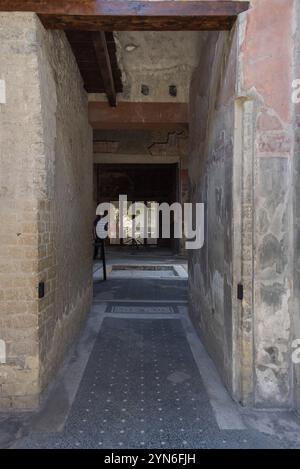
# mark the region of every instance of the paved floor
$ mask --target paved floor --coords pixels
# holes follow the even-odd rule
[[[253,431],[220,431],[207,393],[184,332],[180,319],[157,319],[115,318],[105,317],[63,432],[54,434],[32,434],[17,446],[27,448],[179,448],[276,447],[276,441]]]
[[[43,411],[32,419],[12,446],[16,448],[282,448],[291,446],[290,442],[251,428],[244,420],[239,408],[232,401],[221,384],[215,369],[203,349],[188,318],[187,303],[187,283],[185,279],[111,279],[107,282],[95,281],[95,303],[85,331],[77,347],[65,368]]]
[[[104,302],[109,300],[128,301],[146,301],[150,302],[157,301],[187,301],[187,280],[161,279],[157,280],[153,279],[147,279],[143,278],[138,280],[136,279],[129,278],[127,279],[117,279],[109,280],[109,288],[107,288],[107,284],[100,282],[96,283],[94,289],[94,300]]]

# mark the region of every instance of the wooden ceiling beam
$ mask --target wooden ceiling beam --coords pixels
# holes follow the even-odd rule
[[[97,32],[93,32],[93,42],[97,59],[101,74],[104,87],[110,106],[114,107],[117,105],[116,90],[111,64],[110,57],[108,50],[105,32],[101,31]]]
[[[146,30],[227,30],[231,29],[238,15],[249,8],[250,2],[246,1],[232,1],[220,0],[202,1],[180,0],[172,1],[168,0],[162,1],[112,0],[5,0],[0,0],[0,11],[31,11],[37,13],[46,28],[52,29],[101,31]]]
[[[132,129],[176,127],[186,128],[189,122],[188,113],[188,105],[184,103],[170,103],[124,102],[120,102],[116,108],[112,108],[106,102],[89,102],[89,122],[94,129]]]

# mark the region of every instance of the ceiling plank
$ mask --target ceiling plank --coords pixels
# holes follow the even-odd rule
[[[116,90],[112,69],[110,58],[107,45],[105,31],[93,32],[93,42],[100,71],[101,74],[105,92],[107,96],[109,104],[114,107],[117,105]]]
[[[225,30],[231,29],[239,13],[246,11],[251,3],[247,1],[206,0],[204,1],[176,0],[155,1],[97,0],[0,0],[0,11],[29,11],[36,12],[45,26],[51,29],[103,31],[144,30]]]
[[[105,91],[100,65],[98,62],[96,52],[93,41],[93,31],[66,31],[66,34],[73,51],[80,71],[83,79],[85,88],[88,93],[104,93]],[[116,54],[116,47],[113,34],[106,32],[105,34],[107,46],[114,84],[116,93],[120,93],[123,91],[121,71],[118,65]]]
[[[106,102],[89,102],[89,122],[94,129],[125,129],[156,128],[177,126],[182,127],[186,127],[189,121],[188,114],[188,105],[184,103],[164,103],[160,102],[156,103],[138,102],[119,102],[118,107],[114,108],[110,107]]]

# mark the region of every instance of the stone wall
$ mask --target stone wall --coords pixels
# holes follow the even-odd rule
[[[299,205],[300,197],[300,93],[297,94],[298,100],[294,104],[294,120],[295,138],[294,159],[294,163],[293,167],[294,171],[294,253],[294,306],[293,327],[294,325],[293,340],[300,340],[300,203]],[[296,34],[295,35],[295,55],[294,78],[296,80],[300,80],[300,6],[299,2],[295,1]],[[295,380],[294,385],[294,398],[296,403],[296,407],[299,413],[300,411],[300,363],[294,365],[294,376]]]
[[[232,270],[232,203],[234,100],[236,66],[234,48],[236,41],[235,34],[207,32],[200,59],[200,65],[193,76],[190,94],[190,144],[189,165],[190,195],[193,202],[205,203],[205,243],[201,251],[189,251],[189,283],[191,314],[193,320],[201,335],[207,349],[213,358],[228,387],[232,388],[231,364],[232,360],[232,326],[231,322]]]
[[[249,208],[253,222],[253,318],[252,322],[254,351],[253,360],[254,383],[253,402],[256,406],[267,407],[288,407],[292,405],[291,334],[292,299],[293,284],[292,183],[293,124],[292,119],[291,86],[293,76],[294,30],[294,0],[256,0],[251,2],[252,9],[241,18],[239,60],[240,64],[239,83],[239,94],[253,102],[253,123],[254,127],[253,146],[253,208]]]
[[[294,9],[295,3],[291,0],[253,0],[249,11],[239,16],[236,37],[233,32],[227,43],[220,34],[207,34],[207,43],[201,55],[199,71],[194,77],[191,94],[192,118],[195,122],[192,131],[190,182],[194,200],[206,202],[206,244],[202,251],[190,254],[191,276],[190,285],[193,320],[198,326],[207,347],[233,396],[244,404],[262,407],[293,407],[293,378],[291,356],[293,301],[293,246],[292,179],[293,117],[291,101],[291,85],[293,77],[294,34],[295,20]],[[244,300],[237,302],[237,285],[240,281],[244,287]],[[206,77],[200,72],[206,69],[212,71]]]
[[[37,51],[37,20],[32,14],[0,14],[0,78],[6,81],[6,104],[0,104],[0,208],[1,212],[0,241],[0,337],[6,343],[6,364],[0,364],[0,409],[12,408],[35,407],[38,403],[39,383],[38,311],[37,287],[39,279],[38,272],[38,201],[41,196],[42,179],[44,175],[44,151],[39,78],[39,67]]]
[[[88,122],[87,95],[83,88],[82,80],[70,46],[63,32],[49,32],[39,29],[39,68],[40,72],[45,152],[46,178],[44,182],[44,196],[39,205],[39,277],[45,280],[46,295],[39,305],[40,383],[43,391],[61,364],[66,351],[80,330],[91,303],[92,293],[92,233],[93,213],[92,176],[93,164],[92,131]]]
[[[7,103],[0,105],[0,203],[1,217],[0,240],[0,339],[4,340],[6,348],[6,364],[0,364],[0,409],[19,408],[30,409],[38,406],[41,394],[59,366],[68,347],[78,332],[90,304],[91,294],[91,260],[92,148],[92,135],[87,120],[87,97],[83,89],[79,72],[63,33],[46,32],[35,15],[15,13],[0,13],[0,79],[5,79],[7,91]],[[38,282],[45,282],[45,298],[38,300]]]

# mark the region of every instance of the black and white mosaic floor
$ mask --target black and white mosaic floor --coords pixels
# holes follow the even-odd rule
[[[64,426],[60,431],[44,431],[31,429],[28,434],[18,441],[16,447],[21,448],[166,448],[280,448],[286,445],[278,439],[248,428],[221,429],[216,413],[193,351],[184,323],[187,307],[182,307],[186,298],[186,284],[184,280],[177,281],[151,280],[113,279],[106,283],[99,283],[95,288],[95,298],[94,315],[102,315],[101,324],[80,380],[75,397],[69,408]],[[102,309],[96,305],[102,302]]]

